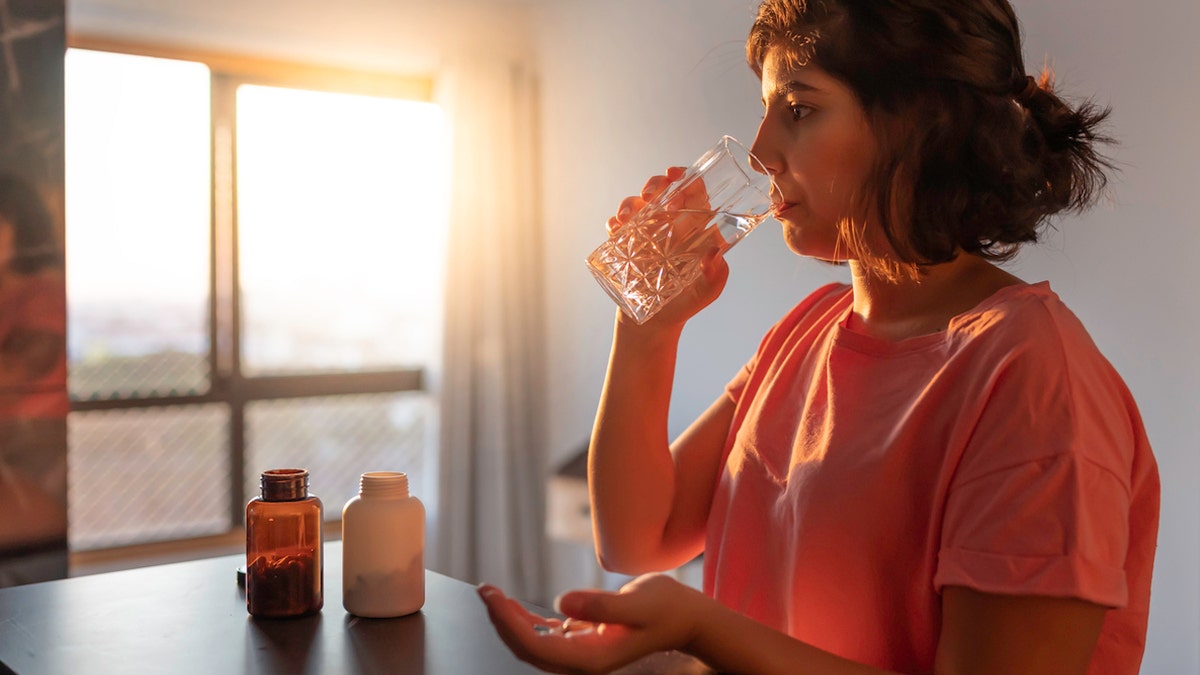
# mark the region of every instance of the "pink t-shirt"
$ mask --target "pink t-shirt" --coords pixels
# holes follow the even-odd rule
[[[1159,485],[1155,462],[1132,396],[1076,318],[1045,283],[1005,287],[972,310],[954,318],[946,331],[892,343],[846,329],[852,298],[848,286],[827,285],[804,300],[765,336],[757,354],[727,387],[737,409],[709,519],[704,566],[704,590],[728,606],[817,647],[866,664],[909,672],[932,670],[940,626],[940,589],[953,584],[993,593],[1076,597],[1109,607],[1090,673],[1136,673],[1143,653],[1158,523]]]

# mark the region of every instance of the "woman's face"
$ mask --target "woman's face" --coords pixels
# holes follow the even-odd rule
[[[838,234],[843,221],[852,221],[851,227],[862,229],[861,192],[873,165],[876,145],[863,109],[847,86],[816,66],[810,65],[793,66],[779,48],[769,51],[762,70],[762,95],[765,112],[752,149],[776,184],[774,217],[782,224],[785,241],[794,253],[831,261],[843,261],[855,257]]]

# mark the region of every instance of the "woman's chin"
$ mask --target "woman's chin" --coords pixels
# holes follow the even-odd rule
[[[832,234],[827,237],[791,223],[783,222],[783,237],[789,249],[795,254],[828,262],[844,262],[845,256],[839,255],[836,235]]]

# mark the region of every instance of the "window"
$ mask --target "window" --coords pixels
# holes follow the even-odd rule
[[[308,467],[312,491],[324,500],[327,520],[336,520],[364,470],[402,470],[432,495],[432,462],[427,462],[435,410],[424,387],[439,361],[441,290],[448,202],[449,149],[445,122],[424,81],[227,59],[134,54],[72,47],[66,59],[67,224],[70,510],[70,545],[76,551],[224,533],[240,527],[246,501],[257,494],[257,474],[270,467]]]

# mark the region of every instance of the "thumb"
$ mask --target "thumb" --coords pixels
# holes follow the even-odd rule
[[[723,287],[728,278],[729,272],[729,267],[727,262],[719,250],[715,248],[707,252],[702,259],[702,268],[705,279],[710,286],[719,288]]]
[[[705,305],[712,302],[723,290],[729,275],[729,266],[719,251],[715,248],[706,252],[702,259],[701,266],[702,274],[696,289],[697,295],[706,299]]]
[[[597,623],[607,623],[629,625],[639,625],[641,620],[634,611],[628,596],[608,591],[590,590],[573,590],[565,593],[558,597],[555,603],[557,611],[570,618]]]

